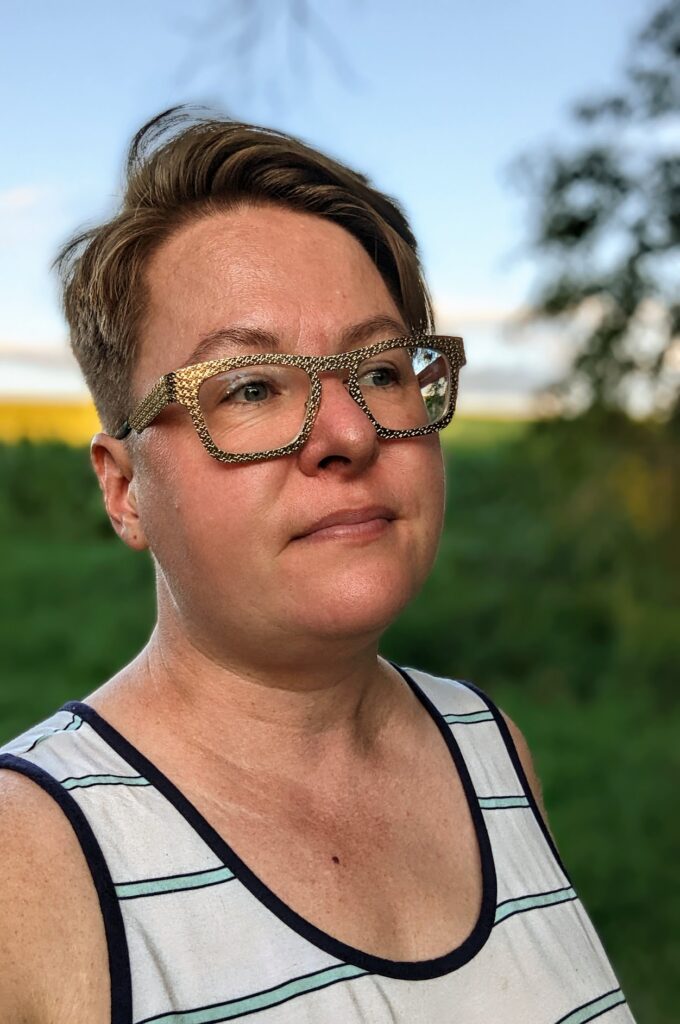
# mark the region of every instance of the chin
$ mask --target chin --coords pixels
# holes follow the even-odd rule
[[[406,577],[403,570],[380,573],[348,573],[332,579],[319,580],[316,586],[309,585],[296,603],[294,614],[299,628],[315,635],[331,638],[382,632],[389,626],[418,592],[422,584],[411,576]]]

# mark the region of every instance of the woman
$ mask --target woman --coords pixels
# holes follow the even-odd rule
[[[0,1002],[8,1018],[56,1022],[208,1022],[256,1016],[264,1022],[581,1022],[605,1015],[612,1023],[632,1020],[618,983],[556,851],[539,807],[540,791],[521,733],[472,685],[394,666],[378,654],[380,636],[421,587],[434,562],[442,527],[446,483],[438,432],[452,417],[464,353],[461,340],[437,337],[412,235],[400,209],[357,174],[285,135],[217,119],[187,122],[170,111],[142,129],[132,146],[124,204],[114,219],[70,243],[60,261],[72,344],[106,428],[92,441],[92,458],[112,526],[129,548],[150,550],[156,570],[158,619],[148,643],[135,659],[82,702],[72,702],[7,747],[0,762],[6,835],[2,946],[9,968],[0,984]]]

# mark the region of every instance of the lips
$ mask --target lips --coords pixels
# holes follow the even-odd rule
[[[395,511],[385,506],[372,506],[368,507],[338,510],[315,521],[293,537],[294,540],[307,536],[316,532],[333,526],[348,525],[368,522],[375,519],[384,519],[390,521],[396,518]]]

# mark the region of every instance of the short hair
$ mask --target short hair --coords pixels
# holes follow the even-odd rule
[[[200,114],[185,107],[170,108],[146,123],[133,138],[127,155],[125,188],[120,208],[110,220],[78,233],[63,246],[55,261],[61,282],[63,308],[69,326],[71,346],[91,393],[104,429],[111,432],[126,418],[132,398],[131,384],[142,322],[148,302],[145,270],[152,254],[179,226],[203,215],[236,206],[270,204],[326,218],[344,228],[358,240],[376,266],[410,330],[431,331],[434,323],[431,299],[420,268],[416,240],[398,203],[372,186],[369,179],[286,133],[216,115]]]

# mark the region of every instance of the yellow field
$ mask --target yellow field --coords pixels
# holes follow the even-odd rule
[[[0,441],[11,442],[26,438],[35,441],[60,440],[73,445],[86,445],[100,426],[94,406],[91,402],[19,400],[0,399]],[[444,445],[455,445],[466,442],[477,443],[488,435],[490,440],[499,435],[509,436],[522,432],[528,421],[515,417],[462,415],[458,414],[450,426],[443,432]]]
[[[74,445],[86,444],[100,427],[98,418],[93,404],[89,402],[10,400],[0,400],[0,440],[13,442],[25,438],[36,441],[51,440],[61,440]]]

